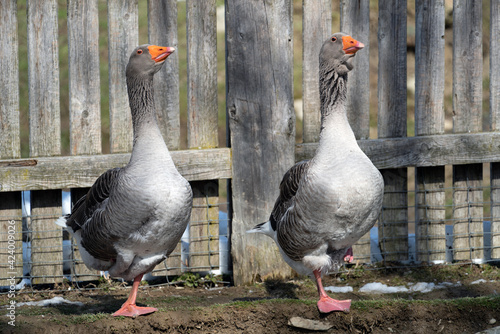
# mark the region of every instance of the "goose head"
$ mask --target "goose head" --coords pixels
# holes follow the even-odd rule
[[[140,46],[139,46],[131,53],[128,65],[127,64],[126,73],[127,77],[145,77],[152,76],[161,69],[162,66],[167,57],[175,51],[175,48],[171,47],[158,46],[154,45],[145,44]]]
[[[333,70],[340,75],[344,75],[353,69],[353,58],[357,52],[364,47],[364,44],[344,33],[340,32],[334,34],[323,43],[320,53],[320,66],[330,71]]]

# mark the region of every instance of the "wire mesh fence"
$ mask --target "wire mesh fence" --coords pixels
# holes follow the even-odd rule
[[[500,204],[492,200],[491,192],[496,191],[485,177],[482,185],[454,186],[450,176],[439,188],[426,184],[415,186],[414,170],[409,169],[408,186],[406,191],[386,189],[385,196],[399,195],[399,200],[384,204],[377,224],[354,247],[355,262],[369,265],[370,268],[408,267],[437,264],[480,263],[496,262],[500,260],[500,223],[493,213]],[[60,229],[54,223],[59,216],[70,212],[72,192],[62,191],[61,206],[52,214],[32,214],[30,192],[22,192],[19,199],[22,203],[22,210],[13,210],[12,215],[0,217],[2,229],[0,233],[0,284],[5,292],[13,285],[19,290],[26,286],[35,286],[41,284],[57,284],[66,280],[81,288],[86,285],[80,282],[96,281],[106,273],[88,269],[83,262],[77,247],[67,232]],[[175,250],[149,274],[145,276],[146,280],[170,283],[172,277],[190,273],[219,275],[231,273],[229,242],[230,220],[227,213],[228,201],[213,190],[214,186],[207,182],[195,193],[192,218]],[[481,201],[477,200],[478,196],[467,196],[472,192],[481,193]],[[457,194],[462,198],[466,201],[457,201]]]

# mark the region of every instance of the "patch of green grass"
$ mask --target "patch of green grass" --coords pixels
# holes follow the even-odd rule
[[[174,282],[180,283],[187,287],[197,288],[199,286],[205,286],[210,287],[217,286],[217,282],[221,281],[222,277],[210,274],[202,277],[197,273],[186,272],[180,276],[175,279],[174,278]]]
[[[73,324],[81,324],[92,323],[101,319],[109,317],[109,314],[101,313],[92,314],[88,314],[76,315],[72,315],[69,319],[69,321]]]
[[[485,307],[494,310],[500,309],[500,296],[498,296],[469,297],[445,300],[441,299],[423,300],[394,299],[390,300],[367,300],[353,301],[352,304],[353,309],[360,311],[367,311],[371,309],[378,309],[389,306],[398,307],[405,307],[417,304],[435,306],[444,306],[444,305],[456,307],[460,309],[464,309],[478,307]]]

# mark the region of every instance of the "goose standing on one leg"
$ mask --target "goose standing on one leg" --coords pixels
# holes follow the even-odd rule
[[[275,240],[285,261],[300,274],[314,275],[317,285],[319,296],[318,307],[320,312],[348,311],[350,307],[350,300],[339,301],[331,298],[325,293],[321,281],[322,275],[331,270],[336,270],[343,261],[352,261],[352,245],[374,225],[381,209],[384,185],[381,174],[359,147],[348,121],[346,111],[347,75],[353,68],[353,56],[365,45],[342,33],[336,33],[325,41],[320,52],[319,61],[321,112],[321,128],[319,145],[315,155],[311,160],[299,162],[287,171],[280,185],[280,193],[270,217],[269,221],[258,225],[248,232],[266,234]]]
[[[56,224],[66,227],[76,240],[84,262],[90,268],[98,270],[107,270],[112,277],[121,277],[126,280],[134,280],[133,287],[128,299],[113,316],[135,316],[156,311],[153,307],[137,307],[135,302],[139,285],[144,274],[150,271],[173,251],[181,237],[190,219],[192,204],[192,191],[190,185],[177,171],[157,124],[153,93],[153,75],[160,70],[165,60],[176,49],[169,47],[163,47],[152,45],[141,45],[133,51],[126,69],[127,85],[133,124],[133,148],[130,160],[127,166],[109,170],[100,176],[86,195],[76,202],[71,214],[60,218]]]

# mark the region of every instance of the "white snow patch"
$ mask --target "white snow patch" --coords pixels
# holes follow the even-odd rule
[[[332,286],[326,286],[328,287],[324,287],[324,290],[334,293],[346,293],[354,291],[352,290],[354,289],[350,286],[344,286],[340,287]]]
[[[490,281],[483,279],[479,279],[470,283],[471,284],[477,284],[491,282],[495,282],[495,280],[488,280]]]
[[[386,285],[382,283],[375,282],[373,283],[369,283],[365,285],[359,289],[359,292],[374,293],[391,293],[406,292],[410,291],[404,286],[399,286],[391,287]]]
[[[436,286],[436,284],[435,283],[419,282],[415,284],[414,283],[411,287],[410,285],[410,291],[415,292],[427,293],[437,288],[443,288],[446,286]]]
[[[376,283],[369,283],[359,289],[359,292],[374,293],[387,293],[410,292],[414,292],[427,293],[432,291],[436,289],[442,289],[448,287],[456,287],[461,285],[460,281],[456,283],[444,282],[436,284],[435,283],[419,282],[414,284],[410,283],[408,288],[404,286],[393,286],[395,287],[388,286],[382,283],[374,282]]]
[[[32,306],[39,306],[43,307],[63,304],[79,306],[83,306],[85,305],[81,302],[74,302],[67,300],[62,297],[53,297],[55,298],[45,300],[29,302],[22,302],[15,304],[18,306],[25,306],[23,305]]]

